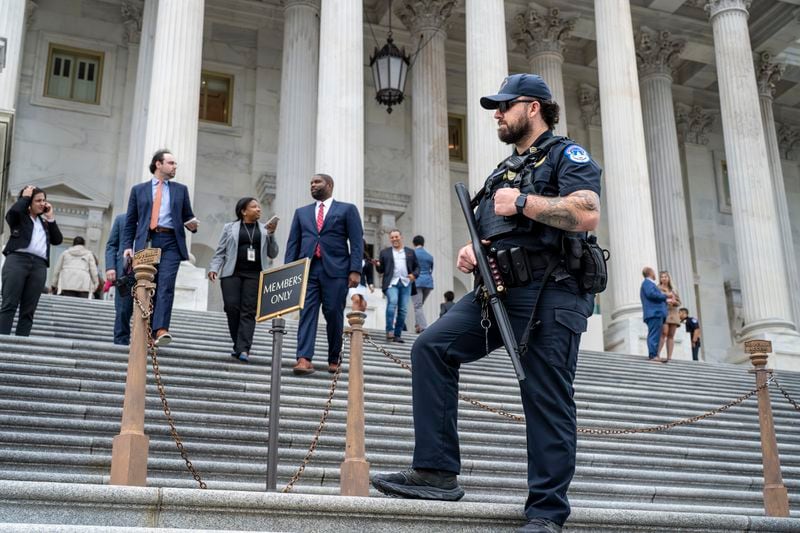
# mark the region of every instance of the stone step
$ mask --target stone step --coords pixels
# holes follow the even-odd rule
[[[239,491],[199,490],[147,487],[113,487],[71,483],[0,481],[0,513],[10,523],[61,523],[100,526],[111,528],[137,526],[169,527],[192,524],[194,530],[305,531],[329,532],[387,530],[400,533],[424,531],[475,533],[488,531],[511,532],[523,522],[521,505],[496,503],[448,502],[431,502],[383,498],[366,498],[304,494],[259,493]],[[583,507],[576,507],[565,529],[566,532],[676,531],[789,533],[800,530],[800,518],[772,518],[740,515]]]
[[[31,338],[0,336],[0,478],[24,491],[48,486],[91,491],[109,482],[111,440],[119,431],[128,348],[111,345],[113,304],[43,296]],[[764,528],[761,459],[756,401],[752,398],[717,416],[662,432],[617,436],[579,433],[576,475],[569,492],[574,511],[568,531],[731,531]],[[231,359],[224,314],[178,311],[174,316],[175,342],[158,353],[171,409],[190,456],[213,491],[199,491],[174,447],[151,374],[149,378],[145,431],[149,436],[148,487],[162,496],[169,490],[187,502],[199,494],[220,494],[207,502],[218,510],[219,519],[208,523],[210,529],[249,529],[227,519],[239,510],[239,502],[263,496],[266,468],[271,337],[266,323],[256,328],[256,355],[248,366]],[[579,428],[636,428],[666,423],[712,410],[754,388],[753,377],[742,367],[678,361],[659,366],[626,354],[581,352],[575,386]],[[460,482],[468,492],[463,503],[446,505],[449,514],[431,516],[426,532],[441,521],[464,530],[511,530],[521,522],[519,513],[526,494],[524,425],[461,402],[459,428],[463,467]],[[409,373],[365,342],[366,450],[372,473],[406,468],[414,448]],[[327,397],[330,375],[323,371],[307,377],[293,376],[296,323],[289,320],[282,361],[278,485],[286,484],[305,455]],[[347,365],[343,368],[331,412],[314,457],[290,497],[339,501],[339,470],[345,444]],[[521,414],[518,388],[506,355],[501,350],[461,370],[461,392],[497,408]],[[800,415],[773,386],[771,393],[783,473],[792,508],[800,509]],[[293,530],[327,530],[306,518],[268,508],[256,529],[270,529],[282,515]],[[374,491],[352,511],[360,524],[369,524],[389,501]],[[512,510],[504,525],[490,518],[463,520],[462,504]],[[385,344],[382,331],[368,334],[404,361],[410,361],[410,345]],[[782,385],[800,397],[800,374],[780,372]],[[408,517],[385,515],[381,527],[401,531]],[[30,523],[48,523],[38,506],[28,502]],[[92,316],[91,327],[75,328],[70,316]],[[14,521],[1,510],[10,500],[0,495],[0,523]],[[139,505],[123,498],[118,511],[124,514]],[[705,514],[724,517],[705,529]],[[412,510],[426,508],[426,502],[401,502]],[[660,516],[681,517],[663,528]],[[318,337],[318,346],[325,346],[324,327]],[[144,526],[153,522],[132,521],[127,525]],[[791,521],[768,523],[782,528]]]

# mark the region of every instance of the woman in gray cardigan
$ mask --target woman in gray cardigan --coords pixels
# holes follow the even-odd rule
[[[261,207],[257,199],[249,196],[238,200],[235,208],[237,220],[226,224],[223,229],[218,246],[209,265],[208,279],[214,282],[219,276],[220,280],[225,312],[233,345],[231,356],[248,363],[254,333],[260,271],[267,267],[268,258],[275,258],[278,254],[278,246],[274,238],[274,232],[277,226],[277,218],[272,219],[267,225],[260,223]]]

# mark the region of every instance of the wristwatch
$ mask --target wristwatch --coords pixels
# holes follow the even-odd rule
[[[520,193],[515,202],[516,209],[518,215],[524,215],[524,209],[527,201],[528,195],[524,193]]]

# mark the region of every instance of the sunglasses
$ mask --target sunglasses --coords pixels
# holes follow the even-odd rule
[[[518,103],[531,103],[537,100],[530,100],[514,99],[509,101],[498,102],[498,106],[497,108],[500,112],[504,114],[514,105]]]

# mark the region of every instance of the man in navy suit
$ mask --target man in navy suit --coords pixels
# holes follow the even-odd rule
[[[292,370],[299,376],[315,372],[312,363],[320,303],[327,325],[328,353],[328,372],[335,373],[338,368],[341,354],[344,312],[348,287],[357,287],[361,277],[363,253],[363,230],[360,215],[355,205],[333,200],[332,195],[334,184],[332,177],[325,174],[317,174],[312,177],[310,184],[311,195],[315,202],[296,210],[292,222],[285,255],[285,264],[304,258],[311,258],[311,263],[304,307],[301,311],[298,332],[297,363]]]
[[[645,267],[642,272],[644,278],[640,290],[640,297],[643,309],[643,317],[648,329],[647,343],[648,349],[648,356],[651,361],[659,361],[658,354],[658,347],[662,326],[667,316],[667,297],[657,286],[655,280],[655,272],[653,268],[649,267]]]
[[[126,268],[129,264],[128,259],[123,256],[124,250],[122,246],[122,235],[125,224],[126,215],[120,214],[114,220],[110,234],[108,238],[105,251],[106,279],[115,284],[116,290],[115,299],[115,309],[114,344],[128,345],[130,341],[130,321],[132,314],[132,298],[129,285],[116,284],[117,280],[121,282],[126,274]]]
[[[155,295],[151,327],[154,332],[156,346],[164,346],[172,340],[169,330],[176,278],[181,260],[189,260],[184,227],[195,233],[199,224],[192,211],[188,189],[185,185],[170,181],[176,175],[177,163],[170,150],[162,149],[154,154],[149,168],[153,176],[151,180],[133,186],[130,195],[123,237],[124,257],[132,257],[134,252],[145,248],[149,242],[151,247],[161,249],[161,257],[155,280],[157,286]]]

